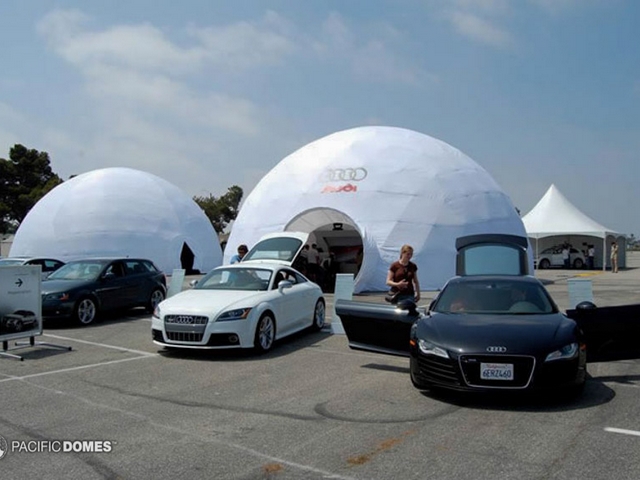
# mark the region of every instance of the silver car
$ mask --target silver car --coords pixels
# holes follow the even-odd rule
[[[45,257],[22,257],[18,256],[14,257],[0,258],[0,266],[41,265],[42,279],[46,279],[50,274],[65,264],[65,263],[59,260]]]

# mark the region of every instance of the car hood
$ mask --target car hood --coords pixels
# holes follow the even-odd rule
[[[266,291],[258,291],[254,292],[248,291],[214,290],[198,289],[191,289],[179,293],[163,301],[160,305],[160,310],[163,315],[172,314],[186,314],[214,316],[224,310],[232,308],[241,308],[252,307],[259,303],[261,297],[265,296]]]
[[[420,337],[426,336],[445,348],[461,352],[485,352],[488,346],[505,346],[508,353],[532,353],[542,349],[556,348],[557,344],[574,341],[575,323],[560,313],[551,315],[484,315],[462,314],[435,314],[426,320],[417,332]]]
[[[54,293],[64,292],[85,287],[93,282],[85,280],[64,280],[50,279],[46,279],[41,281],[41,291],[42,295]]]

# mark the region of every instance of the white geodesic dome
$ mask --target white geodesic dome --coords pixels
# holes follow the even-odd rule
[[[177,267],[205,272],[221,264],[222,254],[217,235],[206,215],[194,201],[176,186],[157,176],[130,168],[106,168],[81,174],[59,185],[46,195],[30,210],[17,231],[10,252],[10,256],[49,256],[63,261],[92,256],[123,256],[149,258],[168,275]]]
[[[237,245],[243,243],[253,246],[263,234],[281,231],[303,231],[311,234],[310,241],[329,250],[358,245],[363,249],[361,264],[357,268],[347,265],[356,275],[355,292],[386,290],[385,281],[389,265],[398,258],[402,244],[412,244],[422,290],[439,289],[455,272],[455,239],[460,236],[483,233],[500,233],[526,236],[524,226],[511,200],[484,169],[456,148],[429,136],[410,130],[392,127],[360,127],[335,133],[310,143],[285,158],[262,179],[246,199],[233,226],[224,260],[228,262]]]

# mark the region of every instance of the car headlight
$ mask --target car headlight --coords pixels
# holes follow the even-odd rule
[[[161,314],[160,309],[158,304],[154,309],[153,314],[152,313],[153,318],[161,319]]]
[[[562,359],[574,358],[577,354],[579,349],[579,344],[574,342],[566,345],[560,349],[557,350],[547,355],[545,361],[552,361]]]
[[[60,293],[49,294],[45,296],[45,300],[52,300],[65,301],[69,300],[70,296],[68,293],[64,292]]]
[[[428,355],[433,355],[445,358],[449,358],[448,352],[442,348],[439,347],[434,344],[423,339],[418,340],[418,345],[421,352]]]
[[[221,314],[217,319],[218,322],[223,321],[232,321],[246,319],[251,311],[251,308],[240,308],[226,311]]]

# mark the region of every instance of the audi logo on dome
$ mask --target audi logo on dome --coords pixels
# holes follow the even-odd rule
[[[507,350],[507,348],[503,346],[490,346],[486,348],[486,351],[492,353],[505,353]]]
[[[355,168],[334,168],[325,169],[320,175],[320,182],[337,182],[341,181],[356,182],[364,180],[367,176],[368,172],[364,167],[359,167]]]

